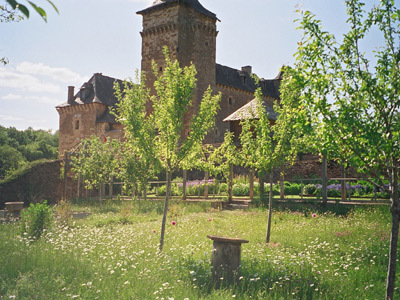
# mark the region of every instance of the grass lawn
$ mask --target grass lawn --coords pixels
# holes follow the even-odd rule
[[[267,212],[262,208],[245,211],[220,211],[211,209],[209,204],[193,204],[185,206],[177,202],[171,202],[163,252],[158,254],[159,231],[161,224],[162,201],[141,201],[140,213],[137,202],[109,201],[101,205],[82,202],[73,205],[73,209],[93,213],[88,218],[76,221],[68,228],[56,224],[40,240],[32,241],[19,233],[19,223],[0,224],[0,299],[222,299],[384,299],[391,217],[388,206],[371,208],[366,206],[350,209],[340,208],[340,214],[319,210],[310,206],[299,205],[288,208],[281,206],[273,215],[271,243],[266,246],[265,241]],[[250,243],[242,245],[242,276],[238,284],[214,290],[211,280],[211,259],[212,241],[207,238],[208,234],[248,239]],[[396,288],[395,299],[400,297],[400,291]]]

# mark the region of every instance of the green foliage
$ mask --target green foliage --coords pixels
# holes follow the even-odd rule
[[[181,196],[182,194],[182,190],[176,185],[178,184],[172,183],[171,186],[171,196]],[[163,185],[157,188],[157,196],[165,196],[166,194],[166,185]]]
[[[316,188],[315,184],[308,184],[303,187],[303,194],[308,195],[313,195],[315,193],[316,189]]]
[[[0,180],[0,184],[5,184],[14,180],[17,178],[26,174],[33,168],[38,165],[48,162],[48,160],[42,159],[40,160],[38,160],[31,162],[21,164],[20,167],[14,170],[10,170],[10,172],[8,172],[6,177],[2,180]]]
[[[248,196],[250,191],[249,184],[238,183],[233,185],[233,195],[236,196]]]
[[[0,146],[0,178],[4,177],[10,172],[16,169],[17,169],[23,164],[24,160],[22,155],[19,151],[12,147],[8,145],[2,145],[4,146]]]
[[[163,51],[166,63],[160,75],[158,65],[153,62],[153,69],[156,80],[154,83],[155,95],[150,96],[149,90],[145,85],[145,79],[142,74],[140,84],[125,83],[125,89],[123,94],[116,87],[116,95],[120,102],[117,110],[118,118],[125,127],[128,142],[142,164],[159,165],[167,172],[167,190],[165,200],[165,205],[161,231],[160,250],[162,250],[168,205],[169,191],[172,171],[186,167],[196,151],[200,147],[205,136],[214,123],[214,118],[219,108],[220,95],[213,96],[211,88],[208,88],[198,106],[194,115],[190,115],[190,134],[185,132],[184,123],[192,106],[193,91],[196,85],[196,70],[193,64],[182,68],[177,60],[171,61],[168,49],[165,45]],[[153,109],[151,113],[147,114],[146,107],[151,105]]]
[[[21,131],[13,127],[7,128],[0,126],[0,178],[24,165],[26,161],[30,162],[43,159],[56,159],[58,156],[58,131],[53,135],[50,131],[40,130],[34,130],[31,128]]]
[[[118,140],[108,139],[103,142],[96,136],[93,136],[81,142],[81,146],[76,155],[72,156],[71,161],[72,168],[76,176],[82,175],[82,177],[87,188],[100,188],[102,184],[111,181],[112,178],[118,174],[118,161],[117,157],[120,150],[120,144]]]
[[[6,1],[14,10],[18,10],[24,15],[28,18],[30,17],[30,12],[28,8],[26,6],[15,0],[6,0]],[[30,1],[27,0],[28,4],[40,15],[45,22],[47,22],[47,14],[45,10],[34,3]],[[59,13],[57,8],[53,3],[52,1],[48,0],[46,0],[52,7],[57,13]]]
[[[26,235],[31,238],[38,239],[42,234],[46,230],[50,230],[53,220],[53,215],[51,207],[47,205],[47,201],[44,201],[43,204],[39,203],[35,204],[31,204],[28,209],[22,211],[21,216],[21,234]]]

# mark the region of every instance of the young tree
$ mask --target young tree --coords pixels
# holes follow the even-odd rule
[[[81,175],[87,188],[98,188],[100,192],[99,197],[101,201],[102,195],[102,187],[106,182],[110,182],[113,177],[117,175],[117,171],[118,163],[117,156],[120,148],[120,144],[118,140],[108,139],[103,143],[98,137],[93,136],[87,139],[82,142],[80,149],[77,154],[71,157],[71,161],[72,169],[76,176]]]
[[[157,157],[156,153],[157,149],[154,145],[157,133],[154,120],[154,115],[147,115],[146,108],[146,104],[150,98],[150,94],[144,83],[145,79],[143,75],[140,79],[140,84],[135,84],[131,81],[125,81],[123,90],[117,82],[114,86],[116,96],[119,101],[117,105],[117,109],[113,112],[125,128],[125,140],[122,153],[121,167],[122,177],[125,182],[130,182],[135,186],[145,193],[148,181],[161,169],[160,161]],[[139,81],[139,75],[137,71],[136,80]]]
[[[259,87],[255,93],[255,100],[256,105],[254,110],[249,112],[250,116],[241,121],[242,131],[239,138],[242,147],[241,154],[245,159],[242,160],[243,164],[258,171],[261,177],[266,173],[270,174],[269,208],[268,215],[268,222],[266,238],[266,242],[269,243],[270,239],[272,212],[272,208],[273,188],[272,184],[273,178],[273,171],[281,162],[278,152],[275,152],[275,143],[268,113],[266,112],[262,98],[261,90]]]
[[[141,151],[151,151],[158,162],[166,172],[167,180],[167,185],[159,248],[161,252],[163,247],[167,213],[171,187],[171,173],[185,165],[185,161],[201,142],[212,125],[219,106],[220,96],[213,96],[210,87],[205,93],[195,115],[190,120],[189,134],[185,133],[184,118],[188,115],[192,102],[193,92],[196,80],[196,70],[194,65],[181,68],[178,61],[171,61],[167,47],[163,49],[165,57],[165,66],[161,75],[157,65],[153,62],[153,70],[157,79],[154,84],[155,95],[149,97],[143,81],[139,84],[143,87],[138,88],[133,86],[130,88],[138,92],[131,94],[128,90],[124,90],[125,96],[120,100],[124,101],[136,94],[142,105],[132,105],[132,114],[120,113],[120,120],[126,119],[125,125],[131,123],[126,129],[130,139],[147,141],[149,147],[144,147]],[[138,115],[145,116],[146,112],[143,104],[149,101],[152,105],[152,112],[142,118],[145,130],[137,129],[133,116]]]
[[[296,89],[299,96],[297,105],[302,108],[308,107],[311,114],[311,126],[315,128],[316,136],[331,156],[345,161],[366,176],[373,176],[380,188],[390,193],[391,203],[392,226],[387,279],[386,298],[393,300],[395,281],[400,212],[398,181],[400,154],[400,123],[397,118],[400,105],[400,49],[399,45],[400,27],[400,11],[392,0],[381,0],[379,6],[373,8],[368,13],[363,10],[364,4],[358,0],[346,0],[348,18],[349,32],[344,34],[341,42],[337,41],[333,35],[321,29],[321,23],[309,12],[303,12],[300,28],[304,33],[303,40],[299,43],[295,68],[291,70],[282,86],[283,92],[287,89]],[[362,48],[363,42],[371,33],[379,35],[383,42],[381,46],[371,51]],[[389,179],[389,187],[386,188],[384,179]]]
[[[216,175],[220,174],[226,179],[228,187],[228,201],[231,202],[233,197],[232,193],[233,187],[233,166],[240,163],[240,159],[238,155],[238,150],[236,146],[233,141],[235,136],[230,132],[226,132],[224,138],[224,142],[217,148],[212,152],[209,158],[207,163],[210,169]]]

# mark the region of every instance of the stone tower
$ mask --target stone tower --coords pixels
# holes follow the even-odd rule
[[[143,29],[141,33],[142,39],[142,54],[141,69],[146,76],[147,81],[147,86],[152,87],[155,79],[153,74],[152,65],[152,59],[158,64],[161,73],[164,63],[164,58],[162,50],[165,45],[169,48],[171,59],[176,59],[180,62],[181,66],[187,66],[192,62],[195,66],[197,70],[197,87],[193,99],[193,109],[197,108],[205,90],[210,86],[215,92],[216,80],[216,37],[218,33],[216,29],[216,23],[217,19],[216,15],[203,7],[198,0],[156,0],[151,6],[136,13],[143,16]],[[188,122],[185,122],[185,130],[188,130]]]

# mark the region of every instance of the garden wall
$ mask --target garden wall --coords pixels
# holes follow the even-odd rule
[[[55,203],[62,198],[63,182],[60,177],[61,160],[56,160],[54,161],[48,161],[37,164],[28,169],[17,177],[6,182],[0,183],[0,208],[4,208],[4,203],[11,201],[23,201],[25,205],[46,200],[50,203]],[[68,178],[68,194],[72,195],[74,184],[72,178]]]

